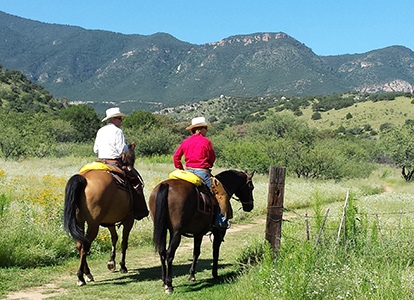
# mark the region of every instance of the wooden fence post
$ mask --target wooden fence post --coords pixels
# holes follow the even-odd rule
[[[279,167],[271,166],[269,170],[269,182],[268,203],[267,212],[266,231],[265,236],[266,240],[270,243],[274,252],[277,252],[280,246],[281,236],[282,223],[283,211],[284,191],[285,181],[285,167]]]

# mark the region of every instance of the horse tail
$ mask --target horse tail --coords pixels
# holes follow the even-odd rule
[[[67,232],[76,240],[84,244],[90,242],[85,236],[83,230],[79,226],[76,219],[76,210],[79,205],[79,201],[80,197],[86,186],[86,180],[82,175],[76,174],[70,178],[66,185],[65,190],[64,216],[64,227]]]
[[[154,241],[155,248],[158,252],[162,251],[165,247],[166,243],[167,225],[168,219],[168,195],[169,185],[165,183],[160,185],[156,197],[155,209],[154,220],[153,243]]]

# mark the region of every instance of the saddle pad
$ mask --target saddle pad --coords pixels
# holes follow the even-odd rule
[[[182,170],[176,169],[178,170],[175,170],[169,174],[169,178],[174,179],[182,179],[194,184],[197,186],[201,186],[203,182],[202,182],[201,178],[194,174],[194,173]]]
[[[91,170],[100,170],[111,171],[112,169],[106,165],[100,162],[95,162],[97,161],[86,164],[82,167],[79,172],[80,173]]]

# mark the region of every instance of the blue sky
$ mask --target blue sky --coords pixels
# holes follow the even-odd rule
[[[412,0],[395,0],[391,1],[377,0],[282,0],[210,0],[206,1],[172,0],[111,0],[70,0],[0,0],[0,10],[18,16],[47,23],[74,25],[89,29],[98,29],[129,34],[148,35],[159,32],[168,33],[180,40],[196,44],[215,42],[233,35],[263,32],[284,32],[311,48],[318,55],[333,55],[361,53],[394,45],[402,45],[414,50],[414,23],[412,13]]]

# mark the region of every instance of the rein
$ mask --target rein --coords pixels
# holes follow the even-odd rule
[[[246,205],[250,205],[253,204],[253,197],[251,193],[250,193],[253,189],[252,185],[251,187],[252,181],[252,180],[248,178],[246,182],[240,189],[241,190],[245,189],[247,187],[249,190],[249,197],[248,201],[242,201],[239,196],[236,199],[235,194],[231,196],[231,199],[233,199],[241,203]],[[230,194],[225,186],[223,185],[227,193]],[[246,172],[245,174],[247,175]]]

